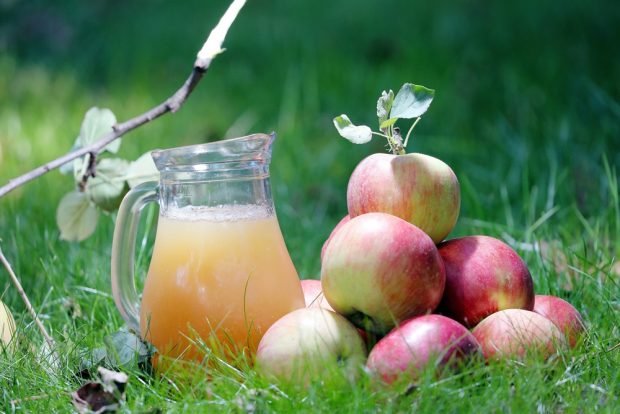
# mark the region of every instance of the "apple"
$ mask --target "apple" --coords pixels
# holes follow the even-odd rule
[[[14,319],[8,307],[0,300],[0,351],[5,348],[10,347],[13,337],[15,333],[16,327]]]
[[[353,218],[342,226],[327,246],[322,263],[321,280],[324,295],[335,311],[345,316],[357,326],[373,333],[386,333],[399,322],[415,316],[432,312],[441,300],[445,282],[444,267],[436,247],[430,237],[417,227],[398,217],[384,213],[368,213]]]
[[[439,315],[426,315],[410,319],[394,329],[378,342],[370,352],[367,363],[368,369],[389,385],[402,375],[406,375],[414,380],[418,380],[422,372],[432,362],[440,370],[468,357],[476,355],[482,356],[480,345],[474,337],[464,326],[449,318]]]
[[[319,280],[307,279],[301,281],[302,288],[304,295],[305,303],[307,308],[318,307],[335,312],[326,300],[322,291],[321,283]],[[365,344],[370,348],[376,341],[376,335],[370,335],[365,331],[363,329],[357,328],[358,331]]]
[[[534,292],[533,281],[527,266],[515,251],[502,241],[488,236],[469,236],[444,242],[437,246],[444,263],[446,272],[446,284],[444,293],[438,312],[454,319],[468,327],[472,327],[490,314],[504,309],[515,308],[532,310],[534,305]]]
[[[255,363],[258,371],[267,376],[280,380],[306,384],[313,380],[320,379],[330,367],[339,366],[348,378],[357,378],[365,362],[366,356],[366,348],[355,327],[342,316],[319,307],[299,309],[287,314],[275,322],[267,331],[259,343]]]
[[[459,214],[460,204],[460,190],[457,178],[451,168],[441,160],[427,155],[416,153],[401,155],[382,154],[378,153],[369,156],[360,162],[353,172],[348,183],[347,196],[348,211],[352,218],[370,212],[383,212],[397,216],[415,225],[428,234],[435,243],[442,241],[451,231],[455,225]]]
[[[319,280],[309,279],[301,280],[301,285],[304,296],[306,307],[310,308],[313,307],[320,307],[331,311],[335,311],[329,304],[325,298],[322,291],[321,283]]]
[[[536,295],[533,311],[540,314],[550,320],[566,337],[571,347],[575,347],[585,331],[585,326],[580,314],[571,304],[561,298],[549,295]]]
[[[343,225],[349,221],[351,217],[347,214],[348,215],[344,216],[334,228],[330,234],[328,238],[324,243],[321,250],[321,259],[323,258],[324,254],[325,251],[328,244],[331,240],[335,234],[342,226]]]
[[[546,358],[556,353],[558,349],[566,345],[566,339],[560,331],[550,320],[539,314],[531,311],[520,309],[507,309],[495,313],[489,316],[482,321],[473,329],[472,333],[481,345],[485,359],[496,359],[516,357],[520,359],[531,353]]]

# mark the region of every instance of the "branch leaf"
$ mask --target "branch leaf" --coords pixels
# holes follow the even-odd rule
[[[390,89],[389,92],[383,91],[381,96],[378,98],[377,105],[377,116],[379,120],[379,124],[383,124],[388,118],[388,113],[389,115],[394,99],[394,92]]]
[[[149,181],[159,181],[159,172],[155,165],[151,156],[150,152],[147,152],[131,163],[128,168],[126,178],[130,188],[132,188],[141,183]]]
[[[390,116],[392,118],[401,118],[408,119],[420,117],[422,115],[427,111],[434,97],[435,91],[422,86],[416,85],[409,83],[405,83],[401,88],[395,98],[391,109]]]
[[[86,195],[98,206],[106,211],[113,211],[117,209],[120,204],[120,202],[126,191],[126,177],[129,166],[129,162],[119,158],[105,158],[98,162],[96,168],[96,176],[88,180],[85,190]]]
[[[79,137],[76,143],[80,147],[87,146],[95,142],[104,135],[112,131],[112,128],[117,122],[115,115],[110,109],[104,108],[92,107],[87,112],[82,123]],[[103,149],[113,153],[118,152],[121,143],[121,139],[116,139]]]
[[[367,126],[363,125],[357,126],[352,123],[346,115],[343,114],[339,116],[334,118],[333,122],[340,135],[346,139],[356,144],[362,144],[366,143],[370,141],[372,137],[372,133],[371,129]]]
[[[85,194],[77,191],[72,191],[64,196],[59,203],[56,214],[56,221],[61,233],[61,239],[69,241],[81,241],[89,237],[95,230],[99,213],[96,208],[89,200]]]

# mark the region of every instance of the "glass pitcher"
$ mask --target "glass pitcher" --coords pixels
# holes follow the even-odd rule
[[[113,238],[111,271],[112,291],[116,304],[127,324],[156,347],[160,356],[189,360],[201,358],[200,346],[216,349],[227,358],[254,352],[262,336],[272,323],[288,312],[305,306],[299,279],[284,242],[274,210],[269,179],[269,166],[274,135],[256,134],[249,136],[200,145],[153,151],[152,157],[160,173],[160,181],[144,183],[133,188],[125,197],[120,206]],[[134,253],[137,227],[141,210],[148,202],[158,202],[160,207],[153,254],[145,282],[140,307],[134,281]]]

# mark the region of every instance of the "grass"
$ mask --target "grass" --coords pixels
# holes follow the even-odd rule
[[[271,384],[251,370],[229,370],[183,383],[145,376],[128,366],[127,410],[289,412],[329,411],[346,412],[618,412],[620,391],[619,300],[620,206],[617,181],[620,164],[620,68],[613,29],[620,15],[616,2],[519,2],[515,4],[380,2],[295,3],[281,0],[249,3],[231,32],[224,53],[182,110],[134,132],[124,140],[120,155],[132,159],[148,149],[214,140],[228,134],[275,130],[279,136],[272,165],[272,180],[279,220],[293,259],[302,278],[318,277],[320,245],[346,210],[345,195],[346,181],[356,163],[369,153],[383,150],[380,141],[360,148],[337,138],[330,119],[345,111],[356,123],[374,123],[374,103],[380,91],[411,81],[435,88],[438,96],[411,139],[410,150],[438,156],[452,166],[462,184],[462,214],[452,236],[483,233],[512,243],[530,267],[538,293],[551,293],[569,300],[581,311],[590,329],[584,344],[553,362],[473,364],[457,375],[437,381],[427,376],[413,392],[404,382],[391,389],[377,388],[366,376],[356,385],[335,386],[330,376],[306,390]],[[52,4],[38,1],[1,4],[0,22],[0,182],[69,150],[87,108],[94,105],[113,108],[119,119],[126,119],[164,99],[184,78],[199,44],[225,7],[226,1],[134,4],[68,1]],[[58,342],[59,366],[48,368],[43,342],[7,277],[1,279],[0,295],[17,316],[19,349],[12,357],[0,356],[0,411],[61,412],[70,410],[69,393],[82,383],[74,375],[84,352],[102,345],[103,338],[123,326],[109,293],[109,256],[114,216],[103,216],[93,237],[78,245],[60,241],[54,220],[55,205],[72,184],[69,179],[54,172],[0,200],[0,243],[47,327]],[[153,237],[144,240],[138,268],[145,271]]]

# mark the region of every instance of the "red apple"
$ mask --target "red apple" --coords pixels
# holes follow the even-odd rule
[[[301,284],[304,296],[306,307],[320,307],[331,311],[335,311],[329,304],[325,298],[322,291],[321,283],[319,280],[307,279],[301,281]]]
[[[404,155],[374,154],[361,161],[352,174],[348,183],[347,200],[349,213],[352,217],[371,212],[383,212],[397,216],[417,226],[429,235],[435,243],[442,241],[455,226],[459,214],[460,204],[460,192],[458,180],[450,167],[441,160],[424,154],[413,153]]]
[[[534,312],[538,313],[547,318],[558,327],[561,332],[564,333],[571,347],[575,347],[581,337],[585,331],[585,326],[579,312],[568,302],[558,297],[547,295],[535,295]]]
[[[328,245],[322,262],[321,281],[324,294],[329,304],[339,313],[345,316],[357,326],[376,333],[386,333],[399,322],[411,317],[431,312],[440,301],[445,281],[444,267],[436,247],[428,235],[415,226],[397,217],[383,213],[370,213],[353,218],[339,229]]]
[[[532,310],[534,305],[534,292],[533,281],[526,265],[516,252],[505,243],[495,238],[484,236],[470,236],[443,242],[437,247],[445,265],[446,275],[446,286],[438,312],[453,318],[468,327],[472,327],[489,315],[500,310],[514,308]]]
[[[328,238],[324,243],[321,250],[321,259],[323,258],[324,254],[324,253],[329,242],[330,242],[334,235],[342,226],[343,225],[349,221],[351,217],[349,215],[345,215],[334,228],[330,234]]]
[[[321,378],[330,367],[343,369],[347,377],[354,378],[360,373],[366,358],[366,351],[365,346],[355,327],[342,316],[330,311],[318,307],[299,309],[287,314],[275,322],[267,331],[259,343],[255,363],[258,371],[265,375],[281,380],[293,381],[304,385],[313,380]]]
[[[439,315],[425,315],[408,320],[394,329],[376,344],[369,354],[367,366],[371,372],[378,375],[387,383],[392,383],[401,375],[405,374],[414,380],[418,379],[423,370],[431,363],[435,363],[439,369],[472,355],[482,355],[480,346],[475,338],[464,326],[449,318]]]
[[[485,359],[495,359],[516,357],[521,358],[531,353],[546,358],[556,353],[558,349],[566,345],[566,338],[550,320],[539,314],[531,311],[519,309],[507,309],[493,314],[484,319],[473,329],[472,333],[481,345]]]

